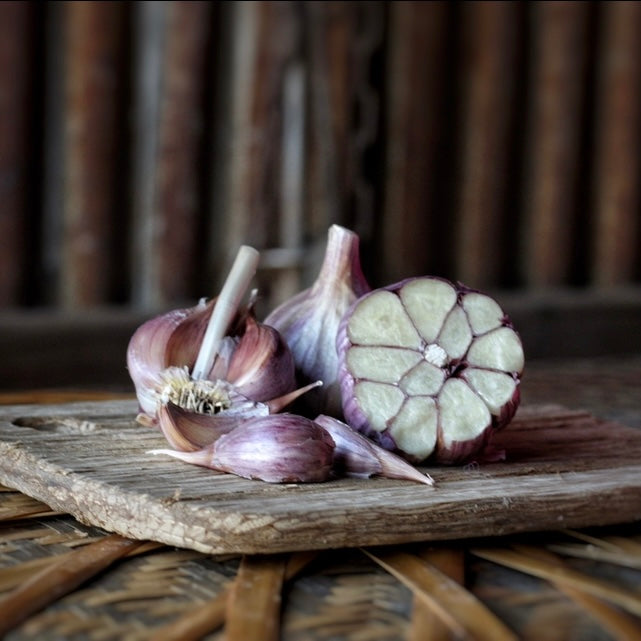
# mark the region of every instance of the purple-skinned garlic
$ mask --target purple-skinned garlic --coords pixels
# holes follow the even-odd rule
[[[180,451],[194,451],[211,444],[221,436],[231,431],[249,419],[277,413],[301,395],[321,384],[317,382],[266,402],[253,401],[238,393],[232,385],[220,380],[213,383],[206,381],[195,382],[188,380],[186,384],[178,384],[183,394],[188,389],[199,400],[199,407],[195,410],[189,408],[195,404],[187,399],[178,404],[172,401],[174,394],[161,391],[157,420],[152,423],[157,425],[171,446]],[[174,373],[174,377],[190,378],[183,369]],[[219,398],[224,398],[225,404],[220,402]]]
[[[280,439],[284,454],[289,461],[294,460],[291,449],[300,438],[301,430],[325,429],[335,446],[331,463],[332,477],[348,477],[367,478],[374,476],[406,480],[432,485],[434,481],[427,475],[422,473],[400,457],[380,447],[337,419],[322,414],[312,421],[316,428],[311,428],[309,419],[291,414],[281,414],[268,421],[254,421],[269,416],[267,407],[259,403],[248,407],[239,407],[226,415],[224,410],[215,416],[188,411],[170,402],[162,405],[158,414],[158,424],[168,442],[178,452],[162,451],[184,461],[246,476],[238,471],[243,469],[246,458],[250,460],[265,457],[265,439],[267,434],[269,447],[276,446],[272,433],[252,429],[247,431],[246,424],[259,425],[264,430],[281,430],[274,434]],[[221,458],[221,448],[214,444],[225,436],[239,430],[244,434],[242,450],[238,451],[236,460]],[[223,460],[228,462],[228,469],[221,466]],[[290,441],[286,436],[288,430],[293,435]],[[255,439],[251,446],[250,437]],[[295,474],[300,474],[295,466]],[[180,452],[191,454],[183,456]]]
[[[337,345],[344,416],[349,425],[387,449],[397,452],[412,462],[419,462],[429,458],[442,463],[459,463],[483,452],[493,431],[503,427],[511,420],[518,406],[520,397],[519,387],[524,358],[521,341],[508,318],[496,302],[487,295],[437,277],[417,277],[374,291],[360,298],[344,316],[337,338]]]
[[[160,405],[169,401],[189,411],[211,414],[232,409],[236,403],[245,406],[247,401],[267,404],[294,391],[296,386],[294,360],[288,346],[276,329],[256,321],[253,314],[253,300],[245,307],[240,307],[240,302],[256,268],[258,253],[250,247],[242,247],[219,296],[209,303],[202,302],[191,308],[171,311],[148,321],[138,328],[129,342],[127,353],[128,370],[133,381],[142,414],[141,422],[154,423]]]
[[[304,417],[283,413],[253,418],[245,421],[226,434],[222,435],[209,445],[197,451],[183,452],[165,449],[151,450],[152,454],[164,454],[189,463],[251,479],[277,483],[320,482],[328,480],[331,474],[335,444],[328,432],[314,422]]]
[[[319,415],[313,421],[328,431],[335,443],[333,468],[336,475],[360,478],[367,478],[374,476],[414,481],[428,485],[434,485],[433,479],[428,475],[422,473],[405,460],[391,452],[382,448],[369,439],[363,436],[338,419],[325,415]]]
[[[322,387],[306,395],[302,400],[309,415],[323,413],[341,417],[340,389],[337,378],[338,360],[336,349],[336,334],[343,315],[354,301],[370,290],[361,268],[359,252],[359,238],[355,233],[337,225],[331,225],[328,234],[328,241],[322,266],[314,284],[283,303],[268,315],[264,322],[278,330],[286,341],[293,355],[300,384],[318,380],[324,381]]]

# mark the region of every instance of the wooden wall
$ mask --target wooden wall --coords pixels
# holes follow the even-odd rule
[[[637,2],[147,2],[0,2],[0,306],[6,309],[37,307],[71,310],[117,306],[141,310],[160,309],[215,293],[240,243],[252,244],[263,252],[259,279],[265,310],[309,282],[318,266],[329,224],[338,221],[361,234],[365,269],[372,284],[384,284],[406,276],[432,272],[482,288],[528,291],[556,288],[603,289],[614,285],[638,286],[641,279],[640,171],[641,151],[641,4]]]

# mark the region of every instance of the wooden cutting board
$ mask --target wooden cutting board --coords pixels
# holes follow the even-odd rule
[[[275,485],[218,473],[146,452],[166,445],[159,433],[135,424],[136,404],[127,400],[45,406],[23,405],[0,409],[0,483],[19,490],[85,522],[132,538],[147,539],[209,553],[259,553],[439,540],[628,522],[641,519],[641,430],[599,420],[586,413],[549,406],[522,407],[511,425],[497,436],[496,445],[507,448],[506,462],[447,468],[426,468],[437,482],[434,488],[406,481],[379,479],[341,479],[325,483]]]

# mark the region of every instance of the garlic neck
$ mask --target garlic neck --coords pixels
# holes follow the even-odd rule
[[[343,295],[351,293],[358,298],[371,289],[364,276],[360,265],[359,240],[357,234],[338,225],[332,225],[328,234],[328,240],[323,262],[317,279],[311,289],[311,295],[322,297],[330,293]]]

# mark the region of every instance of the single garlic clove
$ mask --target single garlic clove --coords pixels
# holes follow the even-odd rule
[[[415,481],[428,485],[433,485],[434,481],[429,475],[422,473],[403,459],[389,451],[382,448],[355,431],[346,424],[332,417],[325,415],[319,415],[313,421],[328,431],[335,443],[334,464],[334,471],[338,476],[342,475],[361,478],[367,478],[374,476]]]
[[[336,334],[343,315],[355,300],[370,290],[361,269],[359,253],[359,239],[356,233],[334,224],[329,230],[327,247],[320,273],[312,286],[282,304],[268,315],[264,322],[278,330],[286,341],[293,355],[299,380],[303,383],[322,379],[323,388],[304,397],[304,404],[310,414],[324,413],[342,417],[340,389],[337,379],[338,359],[336,348]]]
[[[186,462],[237,475],[246,478],[276,483],[317,482],[328,480],[331,472],[335,444],[326,430],[308,419],[290,414],[278,414],[248,420],[210,445],[197,451],[181,452],[170,450],[152,450],[152,454],[165,454]]]
[[[252,417],[265,416],[270,412],[266,404],[246,401],[241,412],[237,405],[228,410],[223,410],[213,415],[189,411],[171,402],[166,403],[161,405],[158,413],[157,423],[166,439],[173,448],[180,451],[196,451],[211,444],[224,434],[228,433]]]
[[[246,319],[243,333],[231,356],[228,369],[224,376],[226,380],[233,384],[240,393],[257,401],[265,401],[283,395],[296,387],[294,360],[290,350],[281,335],[272,327],[257,322],[251,314]]]
[[[510,321],[496,302],[486,295],[439,278],[423,277],[410,279],[365,295],[355,303],[345,316],[337,337],[344,414],[349,424],[385,448],[395,451],[412,461],[418,462],[431,457],[442,464],[462,462],[482,452],[494,431],[506,425],[512,418],[519,402],[519,384],[524,362],[522,344]]]

